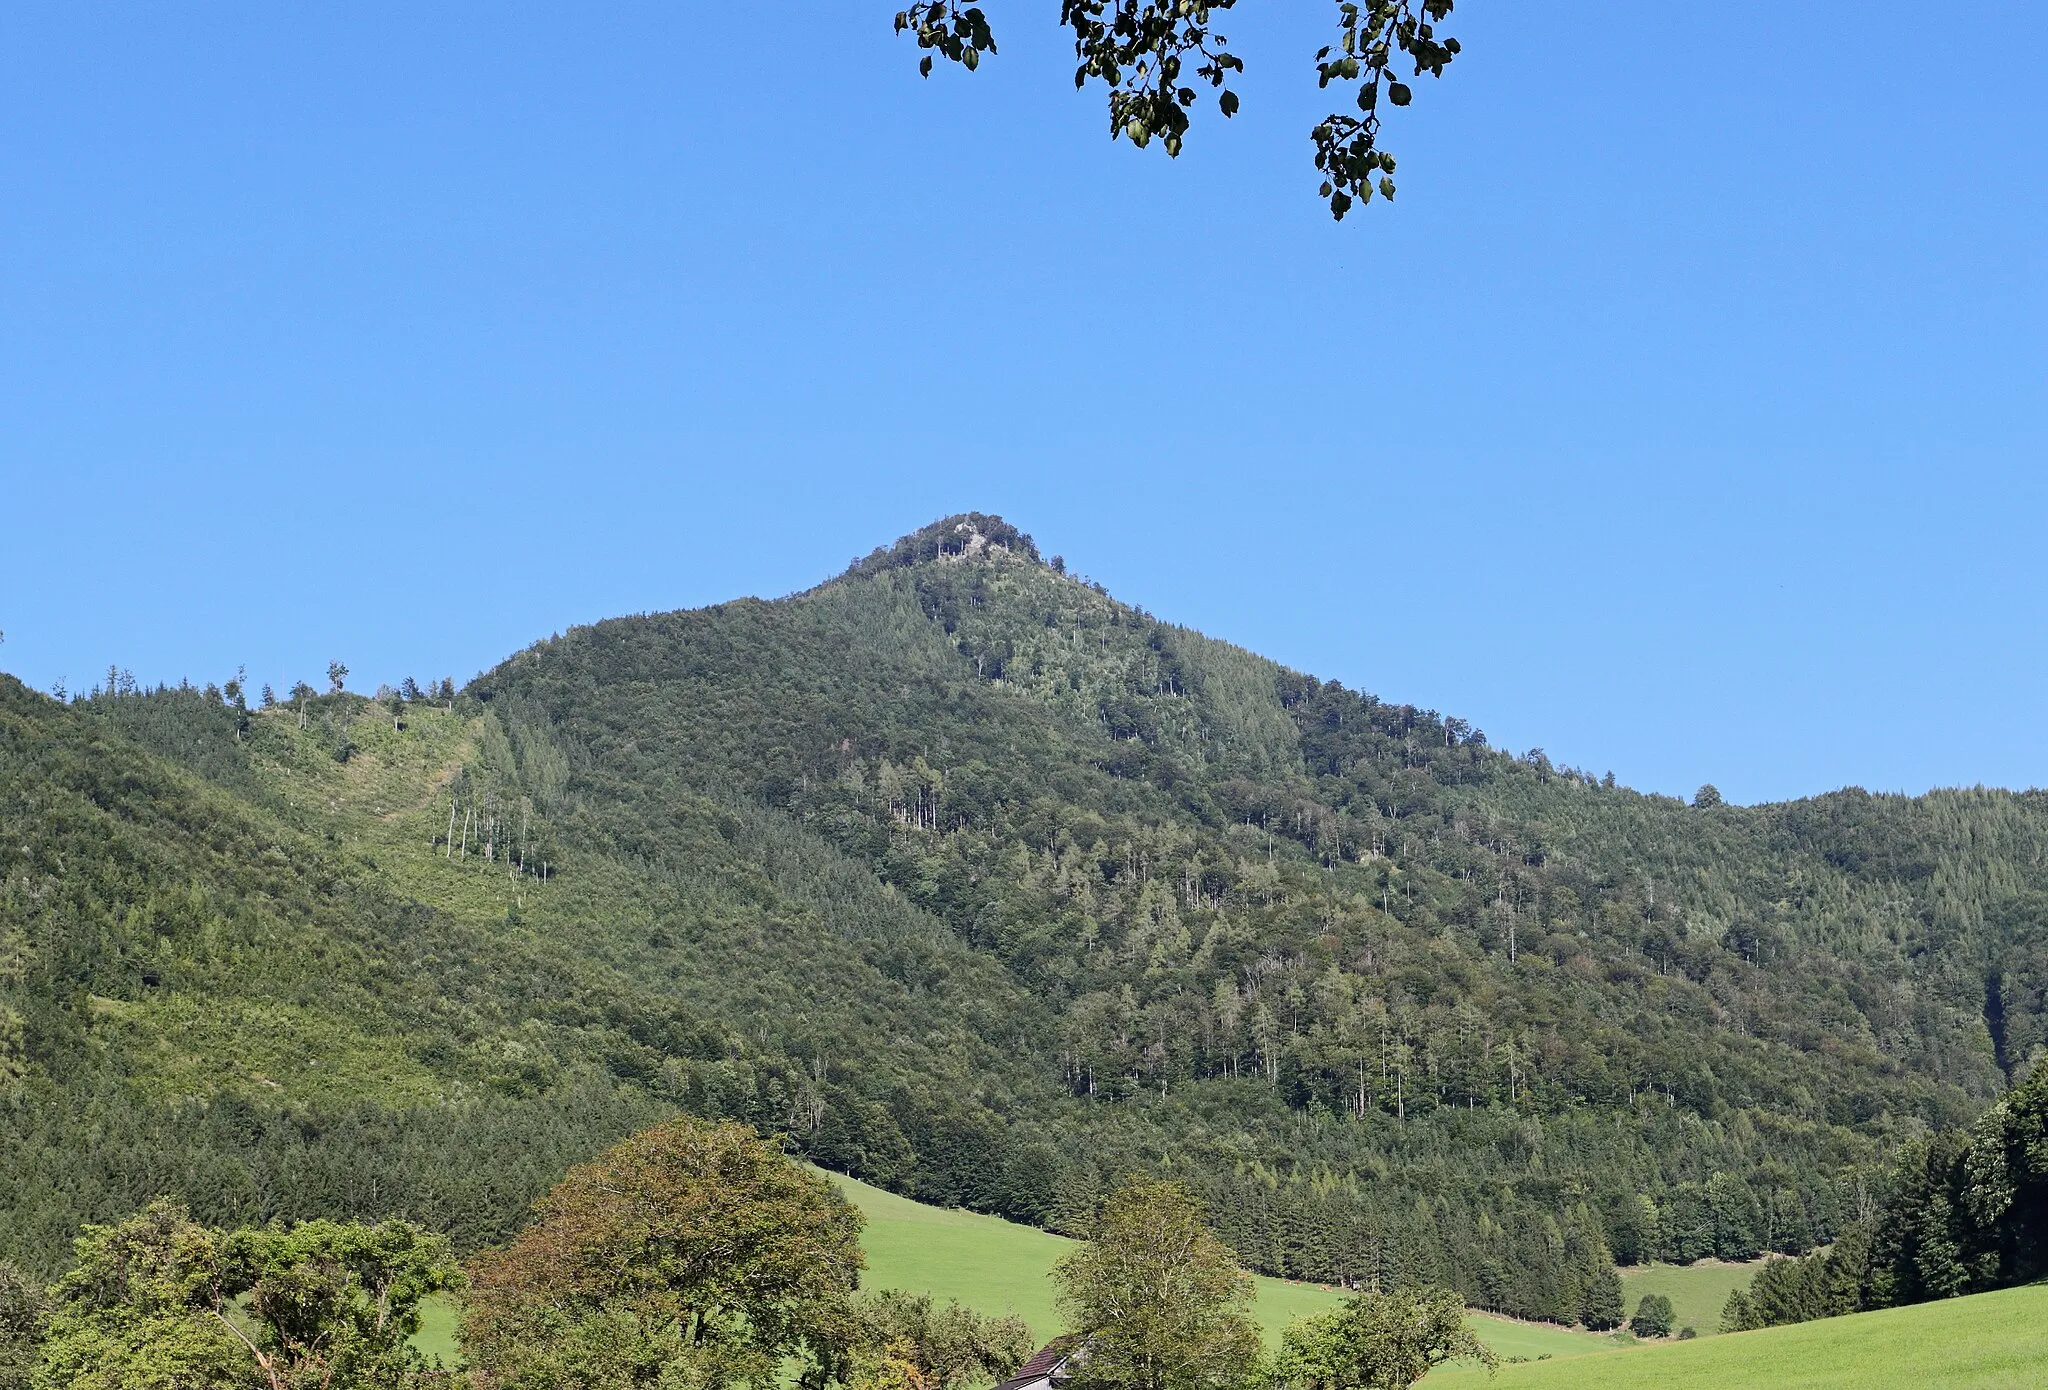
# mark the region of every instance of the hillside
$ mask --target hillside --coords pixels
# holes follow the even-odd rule
[[[1203,1191],[1223,1232],[1259,1270],[1300,1280],[1445,1280],[1478,1307],[1571,1322],[1591,1275],[1609,1261],[1735,1259],[1827,1241],[1867,1200],[1869,1165],[1898,1140],[1973,1116],[2042,1050],[2048,797],[1977,790],[1909,799],[1846,791],[1783,806],[1687,806],[1494,748],[1471,724],[1318,681],[1128,606],[1047,562],[1014,527],[978,515],[929,526],[802,595],[596,622],[536,644],[443,699],[304,695],[244,714],[219,690],[109,691],[63,706],[8,683],[0,691],[0,1085],[0,1253],[53,1268],[72,1226],[177,1190],[208,1220],[409,1211],[475,1245],[499,1238],[549,1176],[667,1108],[748,1119],[823,1165],[918,1199],[1070,1230],[1105,1183],[1132,1167],[1169,1167]]]
[[[1877,1385],[1978,1390],[2038,1390],[2048,1375],[2048,1286],[2034,1285],[1928,1304],[1884,1310],[1702,1340],[1633,1348],[1616,1355],[1566,1358],[1503,1367],[1491,1383],[1505,1390],[1569,1387],[1573,1390],[1699,1390],[1727,1386],[1769,1386],[1773,1390],[1856,1390]],[[1480,1377],[1438,1372],[1424,1383],[1483,1383]]]
[[[1017,1313],[1042,1341],[1065,1330],[1057,1312],[1049,1270],[1072,1243],[1068,1240],[994,1217],[920,1204],[851,1179],[834,1178],[867,1218],[861,1241],[868,1260],[867,1288],[901,1288],[956,1300],[987,1312]],[[1613,1339],[1473,1314],[1468,1321],[1475,1332],[1501,1357],[1525,1359],[1582,1355],[1615,1347]],[[1326,1286],[1259,1277],[1253,1312],[1271,1348],[1290,1321],[1335,1307],[1344,1294]]]
[[[1849,1176],[1896,1138],[1969,1117],[2041,1043],[2043,797],[1974,791],[1907,800],[1848,792],[1782,807],[1687,807],[1494,749],[1468,724],[1315,681],[1127,606],[1040,561],[1027,538],[988,517],[930,527],[801,596],[601,622],[529,648],[472,686],[499,718],[563,752],[569,796],[613,843],[646,846],[655,808],[691,787],[736,791],[785,813],[999,963],[1047,1004],[1053,1026],[1019,1041],[1070,1102],[1003,1117],[1014,1136],[1062,1156],[1026,1202],[925,1187],[918,1172],[837,1162],[882,1184],[1054,1224],[1116,1166],[1150,1154],[1181,1155],[1205,1181],[1227,1235],[1262,1269],[1307,1277],[1449,1277],[1476,1303],[1539,1316],[1568,1315],[1575,1275],[1602,1257],[1740,1258],[1826,1239],[1857,1199]],[[852,1061],[825,1072],[831,1097],[849,1107],[885,1098]]]
[[[1054,1263],[1074,1244],[1071,1240],[995,1217],[918,1203],[836,1174],[833,1179],[867,1219],[861,1242],[869,1264],[862,1283],[874,1289],[897,1288],[955,1300],[989,1313],[1013,1313],[1025,1319],[1041,1343],[1066,1330],[1058,1314],[1050,1272]],[[1290,1320],[1334,1305],[1341,1295],[1325,1287],[1259,1277],[1255,1315],[1272,1343]]]
[[[0,683],[0,822],[8,855],[0,904],[5,1103],[0,1106],[0,1254],[46,1270],[61,1263],[78,1222],[126,1213],[162,1190],[182,1194],[204,1219],[230,1224],[282,1215],[411,1213],[473,1247],[508,1234],[531,1198],[572,1162],[670,1108],[741,1108],[773,1130],[811,1103],[802,1066],[778,1044],[814,1029],[898,1067],[907,1084],[988,1091],[1032,1080],[982,1035],[1031,1010],[1000,975],[875,885],[807,867],[801,835],[758,809],[696,802],[671,808],[695,856],[684,873],[561,853],[546,882],[504,860],[435,843],[453,799],[495,807],[505,746],[489,715],[413,706],[400,719],[353,696],[332,697],[253,715],[243,742],[219,699],[179,690],[62,705]],[[151,749],[206,750],[205,777]],[[94,1162],[76,1161],[88,1134]]]

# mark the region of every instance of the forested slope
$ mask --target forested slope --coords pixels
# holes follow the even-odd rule
[[[725,789],[783,809],[1013,972],[1054,1015],[1040,1055],[1078,1106],[1035,1111],[1062,1133],[1049,1208],[1134,1150],[1181,1156],[1212,1183],[1234,1240],[1265,1269],[1316,1275],[1434,1271],[1489,1305],[1562,1316],[1577,1279],[1603,1256],[1739,1257],[1823,1241],[1868,1198],[1856,1175],[1888,1142],[1975,1114],[2041,1046],[2043,798],[1986,791],[1888,799],[1851,791],[1783,807],[1685,806],[1492,748],[1467,723],[1324,684],[1135,610],[1040,561],[1028,540],[992,517],[941,522],[802,596],[603,622],[529,648],[473,687],[492,710],[564,752],[568,797],[604,805],[611,836],[628,843],[641,812],[683,787]],[[847,1099],[882,1096],[848,1057],[826,1075]],[[867,1173],[916,1188],[917,1174]]]
[[[0,1254],[46,1270],[62,1260],[80,1220],[111,1218],[169,1190],[209,1221],[405,1211],[475,1246],[514,1230],[527,1202],[572,1162],[669,1109],[722,1110],[780,1129],[813,1112],[816,1082],[786,1048],[829,1037],[908,1085],[967,1095],[1033,1082],[1006,1044],[1030,1004],[949,935],[763,809],[686,797],[667,804],[660,871],[637,859],[592,860],[567,847],[549,867],[507,856],[552,846],[518,785],[517,756],[489,713],[410,705],[400,715],[344,694],[264,711],[239,720],[216,692],[176,690],[99,697],[66,707],[0,679]],[[456,804],[474,828],[447,845],[446,818]],[[524,800],[526,840],[506,827]]]
[[[409,1211],[474,1243],[499,1235],[548,1174],[663,1107],[735,1116],[777,1131],[819,1162],[923,1198],[1069,1227],[1107,1181],[1133,1166],[1172,1167],[1209,1195],[1216,1222],[1251,1263],[1274,1274],[1453,1282],[1475,1305],[1570,1321],[1608,1261],[1804,1251],[1871,1206],[1873,1164],[1896,1141],[1976,1115],[2042,1048],[2044,798],[1958,791],[1909,800],[1850,791],[1779,807],[1686,806],[1493,748],[1470,724],[1323,683],[1122,604],[1053,564],[995,517],[938,522],[803,595],[600,622],[536,644],[442,701],[309,696],[243,716],[218,692],[105,693],[64,707],[9,685],[0,762],[9,1173],[0,1179],[9,1247],[47,1265],[65,1224],[178,1188],[218,1221],[274,1213]],[[109,1135],[94,1165],[66,1164],[84,1134]]]

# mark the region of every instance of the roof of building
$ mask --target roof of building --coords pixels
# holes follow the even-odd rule
[[[1054,1339],[1039,1350],[1014,1372],[1012,1376],[999,1384],[994,1390],[1015,1390],[1036,1381],[1054,1378],[1079,1346],[1083,1339],[1077,1335],[1069,1334]]]

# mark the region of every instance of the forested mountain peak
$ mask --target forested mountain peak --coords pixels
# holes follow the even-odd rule
[[[1034,562],[1043,562],[1032,538],[998,516],[976,512],[948,516],[914,531],[852,563],[848,574],[870,574],[882,570],[952,559],[973,558],[987,554],[1019,557]]]
[[[1976,1113],[2039,1060],[2048,1037],[2048,804],[1982,789],[1901,799],[1844,792],[1780,806],[1687,805],[1494,747],[1470,723],[1319,680],[1114,599],[997,517],[967,513],[928,525],[802,594],[606,620],[551,637],[437,700],[328,694],[254,712],[189,688],[0,708],[0,837],[73,867],[68,897],[35,877],[1,886],[0,1031],[0,1091],[43,1088],[52,1105],[12,1113],[13,1201],[102,1217],[151,1194],[150,1135],[172,1128],[202,1155],[190,1178],[243,1165],[260,1211],[444,1211],[466,1241],[490,1237],[531,1197],[536,1169],[663,1107],[747,1119],[819,1162],[923,1197],[1071,1227],[1110,1181],[1135,1168],[1171,1166],[1203,1189],[1227,1238],[1263,1270],[1328,1279],[1447,1279],[1485,1307],[1558,1318],[1601,1260],[1802,1251],[1866,1207],[1873,1166],[1893,1146]],[[134,1169],[108,1162],[120,1199],[66,1188],[62,1154],[90,1128],[134,1138]],[[393,1187],[306,1186],[340,1125],[364,1169],[381,1144]],[[453,1194],[432,1154],[461,1141],[515,1164]],[[373,1111],[348,1124],[321,1107],[342,1092]],[[134,885],[162,880],[161,910],[126,907]],[[308,900],[300,927],[264,904]]]

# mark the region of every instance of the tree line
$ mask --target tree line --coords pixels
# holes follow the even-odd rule
[[[2048,1273],[2048,1069],[2037,1069],[2029,1080],[2006,1095],[1970,1128],[1943,1131],[1910,1144],[1894,1158],[1872,1214],[1848,1225],[1833,1245],[1798,1259],[1772,1261],[1760,1269],[1749,1289],[1733,1292],[1723,1313],[1723,1330],[1746,1330],[1982,1292],[2036,1280]]]

